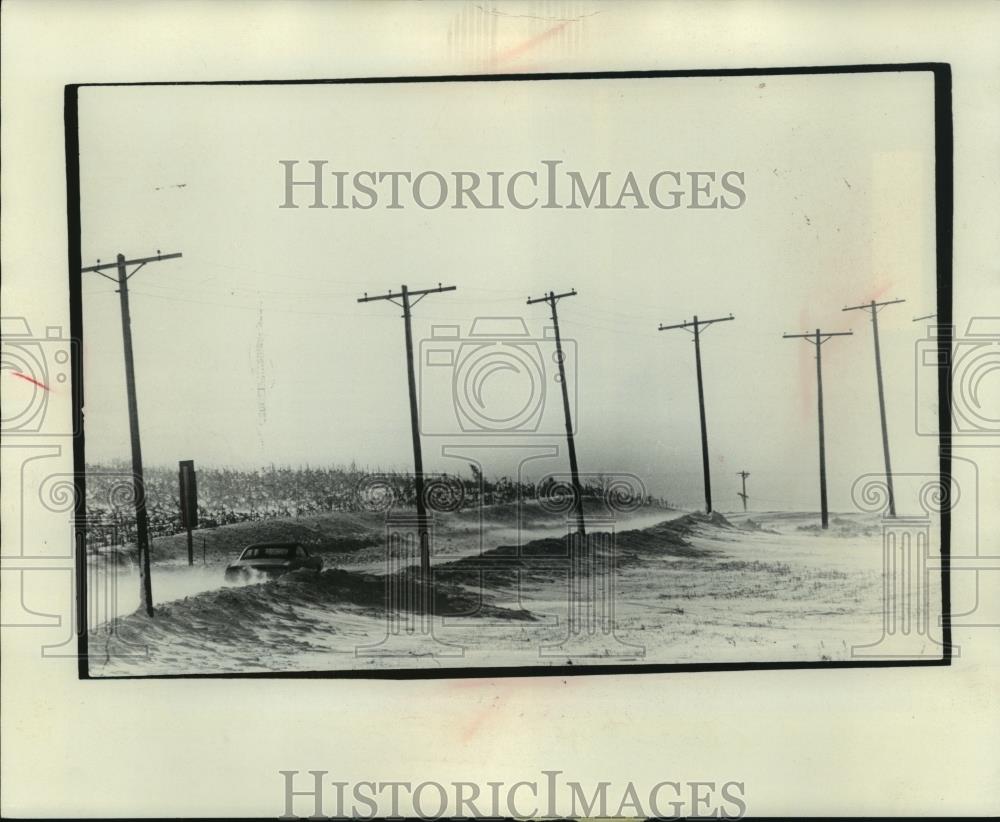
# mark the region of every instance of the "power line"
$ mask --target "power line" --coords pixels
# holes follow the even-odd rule
[[[167,300],[167,301],[227,308],[257,312],[258,305],[247,305],[230,302],[221,302],[163,295],[140,290],[134,290],[130,293],[154,299]],[[289,314],[308,316],[335,317],[356,316],[347,312],[324,312],[282,308],[269,306],[267,311]]]

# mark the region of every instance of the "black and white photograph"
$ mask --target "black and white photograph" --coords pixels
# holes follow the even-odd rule
[[[1000,50],[1000,4],[987,0],[291,0],[2,0],[0,19],[0,815],[5,819],[750,819],[988,817],[1000,806],[1000,598]]]
[[[650,73],[267,84],[85,86],[73,89],[79,166],[85,522],[88,677],[203,674],[558,669],[948,660],[941,575],[948,478],[939,474],[939,367],[914,352],[937,353],[950,304],[937,205],[950,184],[949,159],[940,155],[949,87],[941,66],[679,74]]]

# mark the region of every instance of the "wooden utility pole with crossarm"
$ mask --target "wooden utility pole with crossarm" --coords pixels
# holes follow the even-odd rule
[[[750,473],[744,470],[736,473],[741,477],[742,483],[742,491],[737,495],[742,499],[744,513],[748,510],[748,497],[746,487],[746,481],[750,474]]]
[[[820,488],[821,506],[821,528],[828,529],[828,518],[826,464],[822,374],[821,346],[832,337],[853,335],[853,331],[843,332],[823,332],[817,328],[814,333],[794,334],[784,334],[783,337],[787,339],[797,338],[804,339],[814,345],[816,352],[817,395],[819,454]]]
[[[707,430],[700,349],[700,339],[701,329],[714,323],[734,320],[733,314],[728,316],[706,320],[700,320],[696,314],[691,321],[670,325],[660,325],[658,330],[684,329],[692,333],[695,351],[696,372],[701,434],[702,456],[706,513],[712,513],[711,479],[708,446]]]
[[[150,572],[150,551],[139,425],[128,287],[128,280],[148,263],[180,258],[182,253],[162,254],[158,252],[156,256],[129,260],[119,253],[115,263],[99,263],[81,269],[81,273],[94,272],[117,284],[120,301],[131,447],[133,483],[133,494],[136,524],[136,539],[139,563],[140,591],[140,602],[143,609],[151,618],[154,614]],[[116,278],[104,273],[108,269],[116,269]],[[134,265],[132,272],[127,268]]]
[[[585,526],[583,508],[582,489],[579,476],[567,382],[564,365],[564,359],[558,322],[557,303],[560,299],[578,295],[573,288],[571,291],[558,294],[552,291],[539,298],[528,298],[527,304],[546,303],[550,306],[556,347],[556,357],[562,394],[567,445],[574,498],[574,511],[577,522],[577,531],[580,536],[585,536]]]
[[[873,332],[877,387],[880,415],[882,442],[887,485],[889,516],[896,517],[896,510],[887,427],[878,327],[878,313],[880,309],[888,305],[903,303],[903,298],[880,302],[873,301],[855,306],[845,307],[843,311],[865,310],[870,312]]]
[[[414,459],[414,470],[418,536],[420,548],[420,568],[424,594],[422,598],[421,609],[423,613],[429,613],[431,605],[430,541],[424,492],[424,478],[413,351],[411,320],[411,308],[429,294],[448,292],[456,290],[456,286],[444,286],[440,284],[435,288],[412,290],[403,284],[399,292],[390,291],[385,294],[368,296],[367,292],[356,301],[362,303],[385,300],[402,307],[403,311],[412,443]]]

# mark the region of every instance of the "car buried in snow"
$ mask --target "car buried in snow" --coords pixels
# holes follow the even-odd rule
[[[238,559],[226,567],[225,576],[226,580],[235,580],[246,579],[260,573],[270,576],[277,576],[302,569],[317,571],[322,570],[323,564],[321,557],[312,556],[303,545],[293,542],[256,543],[245,548]]]

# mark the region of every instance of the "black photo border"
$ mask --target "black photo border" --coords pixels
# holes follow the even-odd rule
[[[934,81],[936,278],[937,296],[938,352],[950,352],[953,338],[952,295],[953,273],[953,160],[952,81],[950,63],[920,62],[750,68],[446,75],[344,78],[340,79],[105,82],[72,84],[64,86],[64,111],[70,318],[72,353],[74,479],[76,494],[74,523],[75,603],[79,679],[100,681],[156,679],[446,679],[715,672],[734,671],[949,666],[954,656],[951,620],[951,512],[947,501],[941,512],[941,569],[942,655],[936,658],[724,663],[629,663],[582,665],[543,665],[454,668],[409,668],[374,671],[368,670],[152,674],[91,676],[88,663],[85,462],[83,414],[84,407],[82,349],[83,333],[79,135],[78,130],[78,92],[83,87],[392,84],[521,81],[529,82],[628,79],[929,72]],[[951,380],[949,368],[938,368],[939,471],[942,488],[951,489]]]

